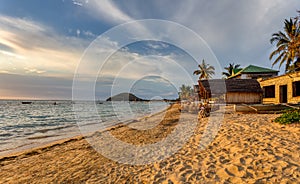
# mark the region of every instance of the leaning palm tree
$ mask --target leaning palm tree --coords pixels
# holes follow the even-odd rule
[[[298,59],[299,55],[300,37],[300,31],[299,24],[297,19],[295,20],[291,19],[289,20],[285,19],[284,26],[284,32],[280,31],[277,33],[273,34],[271,39],[270,40],[271,44],[276,43],[276,50],[273,51],[270,55],[269,59],[272,60],[272,58],[276,55],[278,56],[277,57],[273,63],[273,67],[275,64],[279,63],[279,67],[281,67],[281,65],[285,63],[285,72],[287,72],[291,71],[291,69],[295,70],[294,63],[296,59]]]
[[[205,63],[204,59],[203,59],[201,64],[198,65],[199,69],[200,70],[195,70],[193,74],[195,75],[199,75],[199,80],[203,79],[207,79],[211,78],[213,77],[211,76],[215,74],[214,70],[215,72],[215,68],[214,67],[209,65],[210,64]]]
[[[242,69],[240,68],[240,64],[229,63],[229,66],[228,67],[224,67],[224,68],[226,71],[227,72],[222,72],[222,76],[223,75],[227,78],[233,75],[233,72],[238,69]]]

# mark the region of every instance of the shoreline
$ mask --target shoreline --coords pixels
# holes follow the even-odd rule
[[[93,132],[90,132],[85,135],[83,135],[78,125],[78,124],[72,128],[76,127],[78,129],[78,133],[79,134],[68,137],[59,138],[54,140],[32,144],[19,146],[15,148],[10,149],[0,152],[0,163],[3,158],[9,157],[13,157],[24,154],[27,154],[31,152],[35,152],[37,150],[42,150],[48,147],[51,147],[57,145],[63,144],[70,141],[75,140],[79,140],[84,139],[93,135],[96,133],[99,133],[109,131],[125,125],[129,125],[138,121],[156,116],[165,112],[169,109],[171,108],[172,104],[169,105],[169,106],[162,110],[158,112],[152,114],[139,117],[135,119],[129,120],[122,122],[112,122],[112,124],[115,123],[115,124],[110,126],[103,129],[97,130]],[[29,139],[31,138],[26,138]]]
[[[0,158],[0,177],[3,182],[53,182],[60,183],[75,182],[104,183],[113,182],[121,183],[134,182],[183,183],[187,182],[196,183],[219,182],[242,183],[288,182],[295,183],[300,182],[300,126],[280,125],[272,121],[278,114],[242,114],[226,111],[224,120],[217,135],[209,145],[203,150],[199,150],[199,144],[201,137],[207,126],[208,118],[201,119],[190,138],[179,150],[168,158],[144,165],[122,164],[105,157],[96,151],[83,136],[75,137],[21,153]],[[160,141],[177,126],[178,111],[171,108],[166,111],[165,118],[157,125],[158,116],[153,116],[147,119],[151,123],[158,126],[148,130],[134,130],[125,124],[112,127],[108,131],[120,140],[136,145],[142,145]],[[189,123],[195,116],[189,113],[180,113],[184,120],[179,123]],[[141,124],[145,123],[142,119],[132,123]],[[97,138],[98,133],[89,136]]]

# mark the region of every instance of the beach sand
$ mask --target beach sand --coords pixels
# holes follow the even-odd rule
[[[209,143],[205,149],[198,149],[204,131],[215,131],[207,128],[209,118],[204,118],[198,121],[193,114],[181,113],[175,105],[166,112],[164,117],[156,115],[138,120],[129,126],[121,125],[108,130],[114,137],[131,145],[143,145],[152,144],[163,140],[182,123],[186,127],[191,127],[196,120],[196,128],[187,131],[189,134],[188,141],[174,154],[167,158],[143,165],[136,165],[121,163],[111,160],[94,150],[87,140],[80,136],[71,139],[59,141],[42,147],[29,150],[0,158],[0,183],[7,183],[125,183],[252,183],[300,183],[300,125],[280,125],[271,121],[279,115],[271,114],[240,114],[232,112],[232,107],[226,107],[224,119],[215,138]],[[100,139],[102,132],[87,136],[96,141]],[[177,137],[181,137],[180,132]]]

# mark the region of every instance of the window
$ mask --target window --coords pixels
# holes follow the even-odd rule
[[[263,88],[264,94],[264,98],[275,98],[275,85],[270,85],[272,86],[264,86]]]
[[[293,97],[295,97],[300,96],[300,81],[295,81],[297,82],[293,82]]]

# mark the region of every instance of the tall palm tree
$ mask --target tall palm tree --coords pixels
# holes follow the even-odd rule
[[[273,34],[271,39],[270,40],[271,44],[276,43],[276,50],[273,51],[270,55],[269,59],[272,60],[272,59],[275,55],[279,55],[278,56],[272,64],[273,66],[278,63],[280,68],[283,63],[285,63],[285,72],[289,72],[290,69],[291,71],[291,65],[293,70],[294,69],[296,68],[292,66],[295,65],[295,60],[298,59],[299,55],[300,37],[300,33],[299,35],[300,30],[299,25],[297,19],[294,20],[290,18],[290,20],[285,19],[284,26],[284,32],[280,31],[277,33]]]
[[[224,68],[226,71],[227,72],[222,72],[222,76],[223,75],[227,78],[233,75],[234,70],[238,69],[242,69],[240,68],[240,64],[229,63],[229,66],[228,67],[224,67]]]
[[[297,44],[298,42],[298,48],[296,49],[298,54],[297,57],[296,61],[295,61],[289,69],[289,71],[293,72],[294,71],[300,71],[300,47],[299,48],[300,42],[299,44],[300,40],[300,35],[298,31],[298,37]],[[298,26],[298,30],[300,29],[300,12],[298,9],[297,13],[298,11],[298,16],[297,16],[293,19],[297,22]]]
[[[198,65],[199,69],[200,70],[195,70],[193,74],[195,75],[199,75],[199,80],[204,79],[208,79],[213,77],[211,76],[215,74],[214,70],[215,72],[215,68],[212,66],[206,63],[205,63],[204,59],[203,59],[201,64]]]

